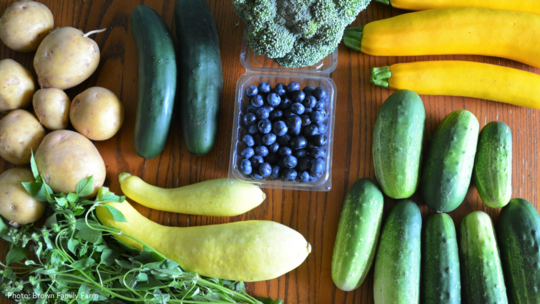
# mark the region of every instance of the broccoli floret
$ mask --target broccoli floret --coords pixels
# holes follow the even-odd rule
[[[358,13],[367,7],[370,0],[232,0],[235,11],[245,21],[248,26],[246,34],[247,41],[252,50],[258,54],[265,55],[273,59],[283,67],[300,67],[313,65],[321,60],[335,49],[341,40],[345,28],[354,21]]]

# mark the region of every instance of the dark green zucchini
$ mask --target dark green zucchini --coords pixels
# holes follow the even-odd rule
[[[156,11],[146,6],[141,5],[135,8],[130,17],[131,32],[136,44],[138,56],[138,103],[135,126],[134,145],[138,155],[147,159],[157,157],[163,150],[166,143],[173,111],[177,77],[176,59],[174,45],[171,34],[167,26]]]
[[[178,63],[179,79],[178,86],[180,94],[178,94],[182,132],[185,147],[193,155],[204,155],[211,151],[217,138],[217,130],[219,121],[219,113],[223,82],[221,61],[218,36],[213,16],[208,4],[203,0],[177,0],[175,7],[175,17],[176,33],[178,40]]]

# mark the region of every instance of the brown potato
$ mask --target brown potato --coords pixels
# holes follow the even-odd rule
[[[0,20],[0,37],[4,44],[15,51],[26,52],[31,52],[36,50],[43,39],[54,27],[54,22],[52,13],[46,6],[40,3],[28,0],[22,0],[13,3],[7,8]]]
[[[92,75],[98,66],[100,57],[100,51],[97,43],[93,40],[84,36],[83,32],[77,29],[70,27],[63,27],[54,30],[48,34],[39,46],[34,58],[34,67],[38,77],[38,82],[42,88],[48,88],[52,87],[64,90],[75,86],[81,83]]]
[[[29,106],[36,88],[32,74],[24,67],[22,65],[11,59],[0,60],[0,112],[8,112],[15,109],[25,108]]]
[[[46,89],[41,89],[36,92],[33,97],[33,104],[34,110],[39,120],[44,126],[50,130],[58,130],[67,128],[69,121],[69,114],[70,102],[69,98],[64,91],[54,88],[48,88]]]
[[[45,131],[35,116],[26,110],[19,109],[11,112],[2,119],[0,121],[0,155],[7,161],[16,165],[26,165],[30,163],[31,154],[31,150],[36,151],[45,135]]]
[[[101,87],[92,87],[79,94],[73,99],[70,110],[70,119],[72,124],[77,131],[91,140],[106,140],[114,136],[122,126],[124,118],[124,109],[122,104],[115,94],[109,90]]]
[[[36,152],[35,157],[38,170],[43,177],[46,183],[52,188],[54,192],[62,192],[64,193],[75,192],[77,183],[88,176],[93,176],[94,180],[94,191],[87,197],[92,197],[96,195],[98,188],[103,185],[106,175],[106,170],[104,162],[98,151],[92,142],[85,137],[76,132],[65,130],[58,130],[50,133],[45,137]]]
[[[35,180],[31,170],[26,168],[13,168],[3,172],[0,176],[0,214],[9,221],[14,226],[29,224],[38,220],[43,214],[45,210],[45,205],[41,202],[34,199],[25,189],[21,183],[24,182],[34,182]]]

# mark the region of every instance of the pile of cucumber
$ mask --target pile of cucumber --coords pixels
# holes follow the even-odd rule
[[[492,122],[486,125],[479,134],[479,122],[473,114],[465,110],[453,111],[440,123],[426,153],[422,151],[426,115],[422,101],[413,91],[401,90],[391,95],[382,106],[375,124],[373,140],[373,158],[377,181],[367,178],[360,179],[351,187],[344,201],[332,261],[332,278],[337,287],[345,291],[353,290],[361,286],[374,261],[374,303],[461,303],[462,294],[466,303],[515,303],[519,304],[540,303],[540,216],[532,204],[524,199],[511,199],[512,187],[512,135],[509,127],[501,122]],[[465,198],[472,178],[475,182],[479,195],[486,205],[495,208],[502,208],[496,231],[489,215],[481,211],[472,212],[462,220],[458,238],[452,218],[444,213],[455,210]],[[418,189],[428,207],[438,212],[428,217],[423,230],[421,213],[416,203],[407,199]],[[400,199],[382,226],[384,199],[383,193],[390,198]]]

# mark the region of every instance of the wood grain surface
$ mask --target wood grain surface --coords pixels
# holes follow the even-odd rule
[[[309,192],[266,189],[267,199],[259,208],[240,216],[231,218],[217,218],[176,214],[151,210],[136,204],[136,209],[152,220],[165,225],[186,227],[256,219],[277,221],[299,231],[312,245],[313,251],[299,268],[279,278],[270,281],[246,284],[250,294],[284,299],[286,303],[319,304],[342,303],[373,303],[373,277],[372,272],[361,287],[351,293],[337,290],[331,279],[331,261],[336,232],[343,199],[349,187],[360,177],[374,177],[371,148],[373,128],[378,110],[391,91],[369,85],[370,68],[396,63],[423,60],[468,60],[497,64],[538,73],[539,70],[513,61],[496,58],[477,56],[373,57],[352,51],[340,44],[337,69],[330,75],[338,86],[332,175],[333,186],[330,192]],[[177,187],[210,179],[227,176],[236,81],[246,72],[239,59],[243,30],[242,23],[233,10],[231,0],[207,0],[214,14],[219,34],[223,71],[224,84],[217,144],[211,153],[202,157],[191,156],[183,146],[176,114],[164,153],[155,159],[145,160],[136,155],[133,144],[133,134],[137,101],[137,54],[129,22],[130,13],[138,5],[145,4],[157,10],[173,32],[173,0],[53,0],[38,0],[50,7],[55,19],[55,27],[72,26],[85,31],[106,28],[106,32],[92,36],[101,48],[101,62],[92,77],[77,87],[66,91],[71,99],[90,86],[101,86],[109,89],[118,95],[125,105],[125,123],[120,132],[110,140],[95,143],[107,166],[106,184],[117,193],[121,192],[117,178],[118,174],[125,171],[139,176],[149,183],[164,187]],[[482,127],[490,121],[498,120],[507,123],[513,132],[513,197],[523,197],[539,207],[539,193],[536,188],[540,171],[538,163],[540,111],[477,99],[439,96],[422,96],[427,113],[426,134],[428,143],[440,121],[453,110],[466,109],[475,114]],[[450,213],[457,226],[465,215],[475,210],[483,210],[497,220],[499,210],[485,206],[472,185],[464,202],[456,211]],[[368,22],[394,16],[405,12],[373,2],[368,8],[359,15],[354,25],[362,25]],[[25,54],[12,51],[2,44],[0,48],[0,59],[11,58],[33,71],[33,53]],[[420,205],[424,217],[432,213],[416,194],[411,198]],[[385,216],[396,202],[387,198],[385,202]],[[14,166],[0,159],[0,168],[6,170]],[[3,0],[0,4],[0,13],[12,2]],[[3,298],[0,303],[13,303]]]

